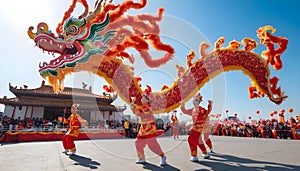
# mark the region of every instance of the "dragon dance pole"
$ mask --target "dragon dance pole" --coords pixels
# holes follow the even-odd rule
[[[228,109],[224,112],[226,112],[227,120],[228,122],[229,118],[228,114],[229,110]]]
[[[65,116],[66,111],[66,107],[64,108],[63,119],[63,124],[62,122],[63,126],[63,130],[64,128],[64,120],[66,119]]]

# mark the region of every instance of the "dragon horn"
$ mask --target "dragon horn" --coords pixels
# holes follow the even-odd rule
[[[79,0],[79,1],[85,8],[85,10],[83,14],[79,16],[79,19],[81,19],[87,16],[89,7],[88,8],[88,4],[86,0]]]
[[[94,12],[93,12],[89,15],[87,17],[87,21],[90,21],[97,17],[98,14],[101,13],[102,8],[102,4],[103,0],[100,0],[100,2],[97,1],[95,5],[95,9]],[[103,7],[104,6],[106,2],[105,0]]]
[[[86,1],[87,0],[73,0],[71,6],[70,4],[69,8],[64,14],[62,21],[59,23],[58,24],[56,30],[57,33],[60,34],[63,32],[63,25],[66,20],[70,17],[76,6],[76,3],[79,2],[85,7],[85,10],[83,14],[79,16],[79,19],[81,19],[81,18],[86,16],[88,13],[88,5]]]

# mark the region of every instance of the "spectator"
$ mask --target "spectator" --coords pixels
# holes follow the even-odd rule
[[[125,132],[125,137],[129,137],[129,130],[130,130],[129,126],[130,124],[128,120],[126,118],[125,121],[123,125]]]

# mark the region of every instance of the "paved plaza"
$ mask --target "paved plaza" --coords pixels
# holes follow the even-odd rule
[[[229,170],[227,171],[237,170],[300,170],[300,141],[291,140],[247,138],[233,137],[224,137],[212,136],[213,143],[215,152],[210,159],[201,159],[200,149],[198,152],[199,162],[193,162],[189,161],[190,157],[187,136],[181,136],[179,140],[175,140],[171,137],[161,137],[157,139],[166,155],[168,164],[163,167],[159,165],[161,158],[153,154],[147,147],[145,152],[147,164],[135,164],[136,154],[134,143],[135,139],[129,139],[125,138],[117,139],[105,139],[76,141],[77,151],[77,155],[68,156],[62,153],[63,149],[61,141],[18,143],[8,143],[0,145],[0,170],[7,171],[33,171],[37,170],[62,171],[103,170],[103,171],[118,170],[122,171],[161,170],[167,170],[172,171],[181,170],[186,171],[201,170]]]

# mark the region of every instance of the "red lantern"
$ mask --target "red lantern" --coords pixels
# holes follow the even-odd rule
[[[235,113],[234,116],[237,117],[237,113]]]
[[[286,110],[282,109],[281,108],[280,113],[284,113],[285,111]]]
[[[228,113],[230,111],[228,109],[224,112]]]
[[[258,110],[257,109],[256,114],[260,114],[260,111]]]
[[[273,114],[276,115],[277,113],[276,109],[275,111],[274,109]]]
[[[270,116],[273,117],[273,113],[270,113]]]
[[[293,108],[289,108],[288,111],[288,112],[292,113],[293,112]]]
[[[247,117],[251,120],[251,116]]]

